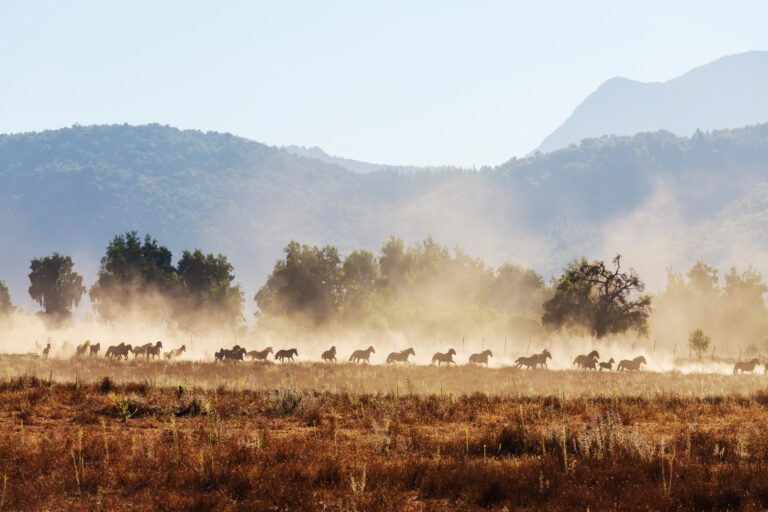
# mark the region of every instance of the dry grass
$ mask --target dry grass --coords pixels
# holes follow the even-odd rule
[[[331,366],[321,363],[295,363],[283,364],[242,362],[234,363],[149,361],[131,358],[128,362],[109,361],[103,358],[62,360],[61,359],[0,359],[0,377],[11,378],[29,375],[60,382],[95,382],[108,375],[115,383],[147,382],[159,387],[179,385],[209,389],[225,386],[238,389],[271,389],[290,387],[328,392],[458,395],[478,392],[493,395],[554,395],[567,397],[604,396],[653,396],[667,394],[684,397],[699,397],[715,395],[750,394],[764,389],[768,381],[760,366],[754,374],[734,376],[730,374],[663,372],[640,371],[636,373],[524,370],[512,367],[490,368],[466,365],[456,367],[364,365],[340,364]]]
[[[514,370],[399,368],[400,387],[391,390],[393,368],[298,365],[287,367],[248,365],[142,364],[103,368],[96,362],[78,365],[78,381],[63,382],[63,361],[36,368],[56,375],[60,383],[34,377],[5,378],[0,384],[0,510],[470,510],[475,509],[588,510],[760,510],[768,507],[767,395],[760,392],[767,379],[763,376],[682,375],[678,374],[586,375],[579,372],[527,372]],[[440,384],[425,381],[444,377],[443,394],[429,392]],[[424,389],[407,389],[405,378],[424,383]],[[456,393],[454,380],[469,388],[466,394]],[[115,374],[115,379],[95,378],[98,372]],[[345,393],[365,380],[367,389]],[[480,392],[495,380],[496,392]],[[186,386],[185,378],[201,385]]]

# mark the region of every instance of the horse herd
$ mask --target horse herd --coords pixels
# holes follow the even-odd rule
[[[578,355],[574,360],[572,364],[582,369],[588,370],[607,371],[611,371],[615,362],[612,357],[607,361],[599,362],[600,357],[598,351],[594,350],[586,355]],[[644,356],[639,356],[631,360],[621,360],[618,365],[616,371],[639,371],[641,364],[648,364]]]
[[[186,346],[182,345],[164,353],[162,340],[157,342],[136,346],[122,342],[108,347],[105,352],[105,357],[114,360],[128,360],[131,353],[136,358],[142,356],[148,360],[163,357],[167,360],[173,360],[181,356],[186,350]],[[282,349],[275,352],[271,346],[261,350],[248,351],[239,345],[235,345],[231,348],[221,348],[213,354],[215,362],[237,361],[268,361],[270,354],[280,363],[293,362],[298,355],[297,348]],[[546,349],[541,352],[530,356],[520,356],[515,361],[515,367],[531,369],[548,369],[547,360],[552,358],[550,351]],[[593,351],[588,354],[577,356],[573,364],[583,369],[600,370],[611,370],[614,360],[600,363],[598,351]],[[353,351],[347,360],[354,364],[370,364],[371,356],[377,352],[372,345],[367,348]],[[102,344],[86,341],[76,347],[75,358],[98,356]],[[416,355],[415,349],[409,347],[401,351],[390,353],[386,359],[386,364],[409,363],[409,357]],[[431,359],[431,364],[439,366],[457,364],[453,357],[458,354],[452,347],[446,353],[436,352]],[[481,352],[471,354],[468,359],[469,364],[489,366],[489,358],[494,356],[492,350],[486,349]],[[621,360],[616,371],[636,371],[647,361],[641,356],[632,360]],[[337,363],[337,348],[333,346],[321,354],[321,359],[329,365]],[[48,358],[51,348],[49,342],[42,352],[44,358]]]
[[[162,340],[157,342],[134,346],[122,342],[108,347],[105,352],[105,357],[114,360],[127,360],[132,352],[135,358],[142,356],[148,360],[163,357],[167,360],[172,360],[181,356],[186,350],[186,346],[182,345],[164,353]],[[280,363],[293,362],[298,355],[298,350],[294,348],[273,351],[272,347],[249,351],[236,344],[231,349],[221,348],[214,355],[215,362],[236,361],[268,361],[270,354]],[[612,371],[615,363],[613,357],[606,361],[601,361],[598,351],[594,350],[590,353],[576,356],[571,365],[583,370]],[[528,356],[519,356],[514,363],[515,368],[538,369],[548,369],[547,360],[553,357],[547,348],[538,353]],[[637,371],[647,362],[644,356],[640,356],[619,361],[615,371]],[[377,353],[372,345],[367,348],[353,351],[348,360],[354,364],[370,364],[371,355]],[[76,347],[75,357],[98,356],[102,344],[86,341]],[[386,364],[408,363],[410,357],[416,354],[413,348],[407,348],[401,351],[390,353],[386,359]],[[457,365],[453,358],[458,353],[451,347],[446,353],[437,352],[432,356],[431,364],[444,365]],[[734,363],[733,373],[752,373],[760,363],[758,357],[747,361]],[[468,362],[473,365],[488,365],[493,352],[488,349],[469,355]],[[333,346],[321,354],[321,359],[329,365],[337,363],[337,348]],[[51,348],[50,341],[42,351],[43,358],[48,358]],[[768,374],[768,363],[765,370]]]

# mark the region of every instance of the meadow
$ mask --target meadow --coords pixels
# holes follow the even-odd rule
[[[462,366],[456,368],[291,364],[226,364],[187,362],[4,359],[0,363],[6,375],[0,383],[0,510],[336,510],[761,510],[768,507],[767,376],[760,374],[742,376],[670,372],[604,373]]]

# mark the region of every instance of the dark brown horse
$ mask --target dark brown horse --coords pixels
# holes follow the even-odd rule
[[[294,356],[298,356],[298,351],[294,348],[285,350],[287,349],[278,350],[275,354],[275,359],[281,362],[285,362],[286,359],[292,361]]]
[[[573,361],[572,365],[576,365],[581,368],[585,368],[588,364],[593,370],[595,364],[592,360],[596,361],[600,359],[599,353],[595,350],[586,355],[578,355]]]
[[[337,351],[335,346],[333,346],[328,350],[324,351],[321,356],[324,361],[329,364],[333,364],[337,362],[336,355]]]

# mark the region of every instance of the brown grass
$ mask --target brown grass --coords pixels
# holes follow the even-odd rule
[[[474,509],[589,510],[643,509],[656,510],[758,510],[768,507],[766,423],[768,396],[762,393],[686,396],[685,387],[694,388],[701,376],[651,374],[587,377],[577,372],[487,372],[458,367],[442,374],[471,381],[477,371],[488,378],[551,379],[564,389],[574,380],[592,378],[618,385],[649,387],[654,378],[662,392],[625,393],[537,394],[521,393],[421,394],[406,391],[379,393],[316,392],[295,385],[259,390],[236,385],[217,387],[159,387],[150,381],[116,384],[111,378],[58,384],[34,377],[6,379],[0,385],[0,510],[470,510]],[[738,387],[757,388],[764,379],[748,376],[727,379]],[[280,368],[300,381],[317,367]],[[347,376],[353,372],[385,372],[387,368],[333,368]],[[248,366],[259,378],[279,369]],[[678,393],[664,390],[670,378],[683,386]]]

